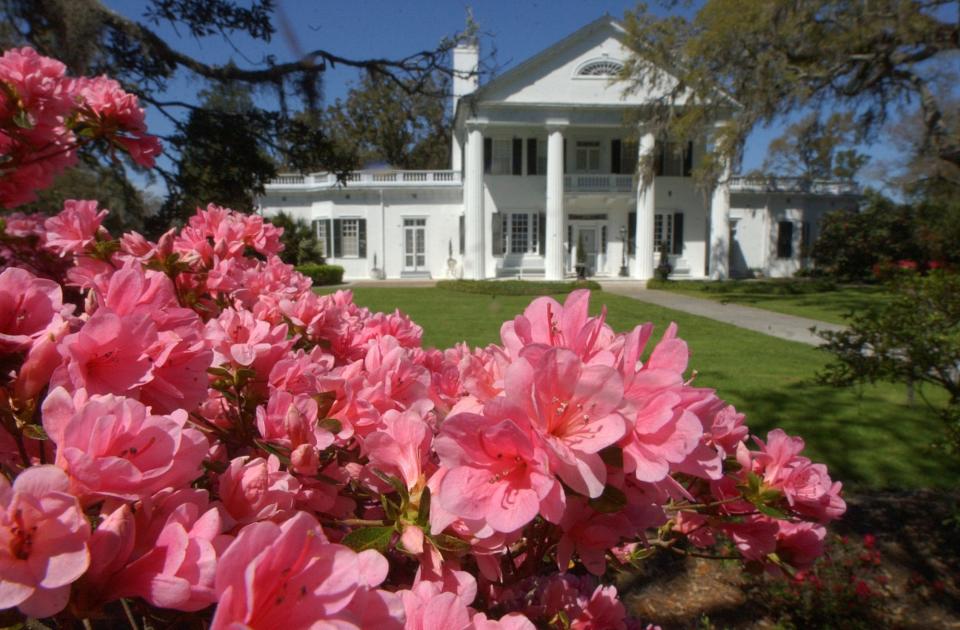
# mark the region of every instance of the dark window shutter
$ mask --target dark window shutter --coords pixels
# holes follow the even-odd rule
[[[684,229],[683,212],[677,212],[673,214],[673,249],[672,253],[675,255],[682,255],[683,251],[684,242],[683,227]]]
[[[635,251],[637,227],[637,212],[630,212],[628,215],[628,234],[627,251],[628,255],[634,255]]]
[[[326,219],[326,241],[324,245],[324,250],[323,257],[331,257],[333,250],[334,228],[332,219]]]
[[[546,243],[546,218],[545,213],[538,213],[538,222],[539,252],[540,256],[545,255],[546,251],[545,247]]]
[[[605,255],[606,255],[608,243],[607,230],[607,226],[603,225],[601,228],[601,247],[600,251]]]
[[[484,166],[484,173],[488,175],[491,171],[492,165],[492,138],[484,138],[483,160]]]
[[[460,255],[465,255],[465,216],[460,214],[459,219],[459,251]]]
[[[538,142],[536,138],[527,138],[527,175],[537,175],[537,166],[538,156],[537,152]]]
[[[789,221],[780,221],[778,224],[777,249],[777,258],[792,258],[793,252],[793,223]]]
[[[811,225],[809,221],[803,221],[801,225],[801,257],[810,257],[811,241]]]
[[[512,144],[512,175],[522,175],[522,170],[523,166],[522,161],[523,143],[521,138],[514,138]]]
[[[683,157],[683,177],[690,177],[692,172],[693,156],[693,142],[689,141],[686,146]]]
[[[573,241],[573,225],[568,223],[567,228],[567,252],[568,256],[572,255]]]
[[[567,140],[565,137],[563,140],[563,155],[562,159],[563,165],[563,173],[565,174],[567,171]]]
[[[664,172],[665,147],[663,142],[657,141],[655,144],[654,154],[655,164],[655,176],[663,176]]]
[[[621,165],[622,144],[620,139],[614,139],[611,143],[611,174],[620,174],[622,166]]]
[[[503,224],[506,216],[501,213],[493,214],[492,221],[492,249],[495,256],[503,255],[503,237],[504,233],[503,228]]]
[[[358,254],[360,258],[366,258],[367,254],[367,242],[366,219],[358,219]]]
[[[341,238],[342,220],[340,219],[333,219],[333,226],[332,236],[333,244],[333,258],[342,258],[342,253]]]
[[[313,234],[315,239],[319,239],[319,228],[320,220],[316,219],[311,221],[312,231],[313,229]]]

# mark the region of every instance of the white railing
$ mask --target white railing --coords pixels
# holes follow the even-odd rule
[[[630,192],[634,190],[634,179],[632,175],[609,174],[573,174],[564,176],[564,190],[572,192]]]
[[[746,176],[742,177],[732,177],[729,181],[730,192],[766,192],[805,193],[829,195],[855,195],[860,194],[860,187],[854,182],[850,182],[831,180],[813,180],[797,177],[769,177]]]
[[[281,174],[266,185],[266,189],[309,188],[335,188],[338,184],[347,187],[415,186],[461,186],[461,175],[459,171],[447,170],[423,171],[401,170],[370,170],[352,172],[345,175],[342,181],[338,182],[336,175],[331,173],[293,174]]]

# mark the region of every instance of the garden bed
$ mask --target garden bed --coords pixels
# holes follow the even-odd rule
[[[443,280],[436,283],[438,289],[468,293],[490,295],[517,296],[564,295],[578,289],[589,289],[593,291],[601,291],[601,287],[596,281],[537,281],[515,280]]]

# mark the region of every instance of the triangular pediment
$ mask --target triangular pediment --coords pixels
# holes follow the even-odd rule
[[[610,79],[617,66],[625,63],[632,52],[624,45],[625,32],[620,23],[608,16],[604,16],[492,80],[478,90],[471,98],[476,104],[489,105],[503,104],[508,105],[532,104],[559,105],[631,105],[647,103],[659,96],[643,89],[625,95],[626,83]]]

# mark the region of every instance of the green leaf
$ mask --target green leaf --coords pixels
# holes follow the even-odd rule
[[[611,446],[600,450],[599,455],[604,463],[611,467],[622,469],[623,467],[623,456],[622,449],[616,446]]]
[[[617,512],[623,509],[627,502],[626,495],[619,489],[613,486],[608,485],[604,489],[603,493],[598,497],[589,500],[589,507],[601,513],[610,513]]]
[[[26,437],[37,440],[48,440],[49,438],[42,426],[33,424],[29,424],[23,427],[23,433]]]
[[[342,430],[342,423],[338,420],[334,418],[324,418],[318,421],[318,427],[327,431],[333,434],[339,434]]]
[[[33,129],[34,126],[26,110],[20,110],[13,116],[13,121],[16,126],[22,129],[29,130]]]
[[[401,497],[404,504],[406,504],[409,500],[409,496],[408,491],[404,483],[397,478],[386,474],[376,469],[372,469],[372,472],[379,478],[394,488]]]
[[[781,510],[772,506],[760,503],[762,504],[755,504],[759,512],[763,514],[774,518],[781,519],[788,519],[788,514]]]
[[[425,487],[421,495],[416,522],[420,525],[424,526],[428,525],[431,500],[431,495],[429,487]]]
[[[369,527],[353,530],[342,539],[341,543],[358,552],[373,549],[382,553],[387,551],[395,530],[393,526],[377,526],[375,527]]]
[[[224,378],[232,378],[232,374],[228,369],[220,367],[211,367],[207,369],[207,373],[217,377]]]

